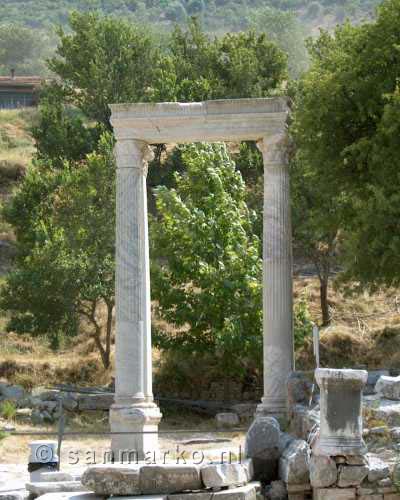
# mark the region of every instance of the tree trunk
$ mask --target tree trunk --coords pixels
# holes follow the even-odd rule
[[[328,288],[329,278],[323,278],[325,279],[320,279],[320,301],[322,316],[322,326],[327,326],[329,325],[331,320],[330,316],[328,300]]]

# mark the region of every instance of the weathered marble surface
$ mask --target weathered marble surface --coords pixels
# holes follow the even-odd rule
[[[157,431],[158,421],[161,417],[153,402],[151,372],[150,278],[149,268],[146,187],[147,162],[149,158],[149,144],[175,142],[256,140],[263,154],[265,170],[264,237],[264,396],[258,410],[261,414],[287,415],[287,395],[285,374],[289,376],[293,368],[292,294],[292,263],[288,155],[288,139],[286,127],[288,112],[287,99],[282,97],[272,98],[223,100],[194,103],[120,104],[111,105],[112,114],[111,119],[116,138],[117,184],[116,295],[116,397],[110,412],[111,430],[118,432]],[[137,449],[143,457],[147,451],[155,451],[157,447],[157,434],[142,436],[114,436],[112,440],[113,451],[117,452],[123,449]]]
[[[293,324],[291,219],[290,208],[290,194],[288,156],[288,137],[284,126],[273,135],[265,137],[257,144],[263,155],[264,167],[264,204],[263,227],[263,313],[264,357],[263,361],[264,369],[264,394],[261,405],[257,408],[257,412],[264,415],[287,416],[288,402],[287,380],[293,370],[294,365]]]
[[[136,140],[119,140],[116,145],[117,177],[116,244],[116,364],[115,402],[110,409],[110,425],[113,432],[131,432],[131,434],[112,435],[112,449],[118,460],[122,460],[121,452],[135,450],[140,460],[149,452],[153,454],[158,452],[158,424],[161,418],[161,413],[153,401],[152,386],[151,319],[150,278],[146,179],[148,162],[152,156],[151,150],[145,142]]]
[[[313,448],[313,453],[317,455],[337,456],[364,455],[367,451],[362,438],[362,390],[367,380],[368,374],[366,370],[336,369],[330,369],[320,368],[315,371],[316,380],[321,390],[320,405],[320,433],[316,444]]]

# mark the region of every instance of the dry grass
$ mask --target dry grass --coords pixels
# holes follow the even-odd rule
[[[400,323],[399,290],[381,291],[373,296],[367,293],[357,296],[350,297],[339,291],[330,289],[329,300],[332,317],[332,324],[321,331],[321,366],[344,367],[365,366],[370,369],[386,367],[391,368],[400,368]],[[317,280],[313,278],[295,280],[295,297],[299,299],[303,294],[307,299],[312,319],[318,324],[321,320],[319,304],[319,285]],[[312,353],[311,339],[308,339],[304,347],[297,353],[298,367],[308,369],[313,368],[314,364]]]
[[[346,297],[339,292],[332,290],[330,294],[330,302],[333,315],[333,321],[331,326],[321,331],[321,366],[343,367],[366,366],[371,369],[378,368],[400,368],[400,317],[397,291],[381,292],[375,296],[365,294],[358,297]],[[53,352],[47,343],[40,339],[10,333],[0,336],[0,378],[22,385],[27,388],[52,383],[74,383],[80,385],[107,385],[111,382],[113,371],[113,362],[110,369],[105,371],[101,364],[95,345],[91,339],[86,338],[84,334],[66,343],[59,352]],[[295,282],[295,300],[305,297],[309,306],[311,317],[316,323],[320,323],[319,296],[318,281],[314,278],[297,278]],[[315,368],[310,337],[302,349],[297,352],[297,369],[310,369]],[[198,379],[207,378],[217,368],[211,363],[209,367],[190,365],[189,369],[198,372]],[[159,351],[154,350],[153,357],[156,375],[160,369],[162,362]],[[0,318],[0,330],[4,331],[6,318]],[[184,372],[185,360],[182,360],[180,372]],[[170,385],[173,380],[168,376]]]

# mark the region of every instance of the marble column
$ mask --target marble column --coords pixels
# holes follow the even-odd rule
[[[294,368],[293,325],[292,268],[290,197],[288,158],[288,140],[286,129],[264,139],[257,144],[263,155],[264,167],[264,205],[263,228],[263,299],[264,395],[261,403],[257,409],[257,414],[283,417],[287,416],[287,380]]]
[[[116,205],[116,357],[115,401],[110,410],[110,421],[111,431],[125,433],[112,436],[112,449],[115,459],[119,460],[127,451],[136,453],[140,460],[147,454],[158,453],[158,424],[162,415],[153,400],[152,386],[151,313],[148,229],[146,181],[148,162],[152,156],[151,148],[145,142],[131,139],[119,139],[116,144],[117,182]]]

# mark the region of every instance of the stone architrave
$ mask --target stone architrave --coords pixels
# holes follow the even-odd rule
[[[193,103],[119,104],[111,105],[111,119],[116,139],[117,181],[116,302],[116,388],[115,401],[110,411],[111,431],[130,433],[112,437],[112,449],[116,453],[132,448],[139,451],[141,456],[157,448],[157,429],[161,415],[152,398],[151,359],[150,289],[147,223],[146,178],[149,145],[164,143],[235,141],[257,141],[263,154],[265,167],[264,240],[264,299],[263,303],[264,321],[264,397],[258,411],[265,415],[280,416],[287,414],[286,379],[293,369],[292,308],[292,275],[289,182],[287,159],[287,137],[286,124],[288,113],[287,98],[273,98],[224,100]],[[154,434],[133,434],[145,430]]]
[[[366,383],[368,375],[367,371],[346,369],[326,369],[320,368],[315,371],[316,380],[320,388],[320,410],[321,421],[319,438],[312,451],[316,455],[339,456],[359,456],[366,454],[366,448],[362,438],[362,390]]]

